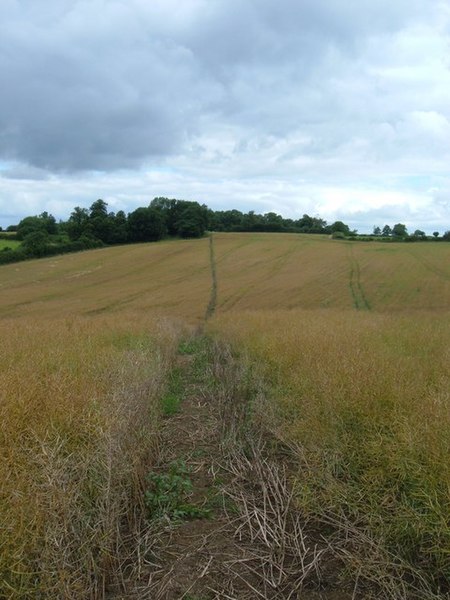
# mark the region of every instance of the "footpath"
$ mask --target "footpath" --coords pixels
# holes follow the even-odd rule
[[[341,589],[333,575],[334,567],[324,542],[311,539],[305,534],[300,515],[295,511],[285,461],[272,459],[273,449],[255,423],[254,390],[245,373],[227,349],[199,335],[181,345],[172,385],[163,404],[166,415],[161,437],[160,460],[149,477],[146,504],[155,524],[152,546],[147,558],[147,566],[136,586],[136,592],[126,598],[161,600],[263,599],[350,600],[352,593]]]

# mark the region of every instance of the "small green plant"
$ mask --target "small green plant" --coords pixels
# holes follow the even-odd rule
[[[180,370],[178,369],[174,369],[170,376],[169,386],[167,392],[161,399],[161,405],[162,411],[165,416],[171,416],[177,413],[179,410],[183,395],[183,383]]]
[[[148,488],[145,494],[145,502],[149,515],[151,519],[167,518],[174,521],[210,517],[211,510],[202,507],[198,507],[187,501],[193,490],[192,482],[189,477],[190,471],[183,460],[175,460],[169,466],[169,470],[165,473],[160,473],[152,472],[147,476]]]
[[[181,399],[180,395],[170,392],[166,394],[166,395],[162,397],[161,401],[162,411],[165,416],[172,416],[178,412],[179,410]]]
[[[199,342],[197,338],[191,338],[186,340],[185,340],[180,343],[178,349],[179,354],[184,355],[190,355],[195,354],[199,347]]]

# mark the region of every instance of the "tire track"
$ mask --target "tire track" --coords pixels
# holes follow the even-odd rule
[[[349,285],[355,308],[358,310],[371,310],[371,307],[365,295],[364,289],[361,283],[361,272],[359,263],[354,255],[353,245],[349,245],[350,276],[349,274]]]
[[[215,256],[214,245],[213,233],[211,233],[209,239],[209,258],[211,274],[212,285],[211,286],[211,292],[209,302],[206,310],[205,317],[205,322],[214,315],[216,309],[217,303],[217,276]]]

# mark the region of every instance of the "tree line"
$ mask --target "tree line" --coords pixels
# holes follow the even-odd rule
[[[336,238],[403,240],[429,239],[420,229],[409,235],[404,224],[399,223],[392,226],[374,227],[372,236],[359,235],[341,220],[328,224],[324,219],[305,214],[297,220],[283,217],[273,212],[258,214],[253,211],[246,213],[236,210],[214,211],[199,202],[156,197],[145,207],[140,207],[128,214],[120,210],[116,213],[109,211],[107,203],[100,198],[88,208],[75,207],[68,220],[58,222],[51,214],[44,212],[39,215],[24,217],[17,226],[8,226],[7,233],[0,236],[10,240],[12,235],[23,243],[18,249],[4,248],[0,254],[0,263],[87,249],[108,245],[157,241],[167,237],[195,238],[202,237],[206,231],[237,232],[274,232],[328,234]],[[437,231],[432,235],[438,239],[450,240],[450,231],[446,233],[440,239]]]

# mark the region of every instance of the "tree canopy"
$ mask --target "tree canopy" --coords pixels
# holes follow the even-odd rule
[[[327,234],[336,239],[356,239],[367,240],[374,239],[369,235],[358,235],[348,225],[339,220],[329,224],[318,216],[302,215],[300,219],[285,218],[272,211],[262,214],[251,211],[244,213],[236,209],[215,211],[197,202],[156,196],[147,206],[137,208],[127,215],[122,209],[116,213],[108,211],[108,203],[98,198],[89,208],[75,207],[67,221],[57,223],[55,218],[47,212],[23,218],[18,225],[9,225],[6,232],[15,233],[17,239],[23,242],[21,249],[1,252],[0,263],[10,262],[33,256],[41,256],[98,247],[104,245],[157,241],[168,236],[187,238],[200,238],[206,231],[231,232],[265,232]],[[450,232],[446,231],[440,238],[438,232],[433,232],[433,237],[429,237],[418,228],[409,236],[405,224],[399,223],[394,225],[374,226],[372,235],[384,240],[413,242],[432,239],[438,241],[450,241]]]

